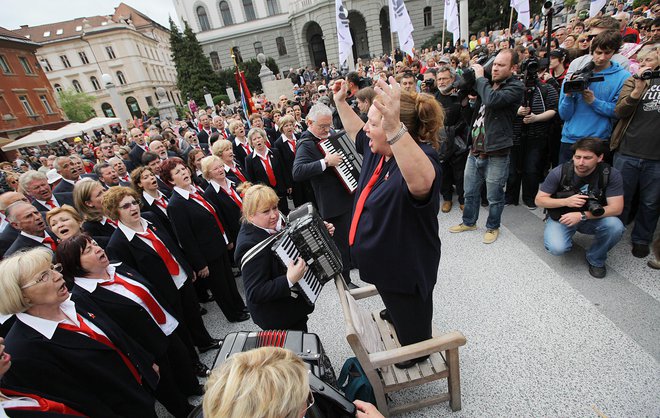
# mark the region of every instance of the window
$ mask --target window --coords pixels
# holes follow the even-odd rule
[[[246,20],[249,21],[256,20],[256,17],[254,8],[252,0],[242,0],[243,6],[245,13]]]
[[[24,70],[26,74],[34,74],[34,72],[27,58],[25,57],[18,57],[19,59],[19,61]]]
[[[266,0],[267,10],[268,16],[279,14],[279,7],[277,1],[278,0]]]
[[[89,64],[89,61],[87,57],[85,52],[83,51],[79,52],[78,53],[78,54],[83,65],[84,64]]]
[[[427,27],[432,26],[432,16],[431,7],[429,6],[430,7],[426,7],[423,9],[424,23],[424,27]]]
[[[63,29],[57,29],[56,31],[56,35],[62,35],[63,33]]]
[[[100,106],[103,112],[103,114],[107,117],[115,117],[115,115],[114,111],[112,107],[109,103],[105,102]]]
[[[46,113],[50,114],[54,113],[46,95],[40,95],[39,97],[41,102],[43,106],[46,111]]]
[[[260,41],[258,41],[254,43],[255,54],[257,55],[264,52],[262,44]]]
[[[211,52],[210,55],[211,64],[214,71],[218,71],[222,68],[221,65],[218,53],[216,52]]]
[[[61,55],[60,58],[65,69],[66,68],[70,68],[71,66],[71,65],[66,55]]]
[[[201,32],[202,31],[206,31],[210,30],[210,25],[207,14],[206,10],[203,6],[199,6],[198,8],[197,6],[196,12],[198,19]]]
[[[277,37],[276,39],[276,43],[279,56],[287,55],[287,51],[285,43],[284,37]]]
[[[0,56],[0,67],[5,74],[11,74],[12,72],[10,67],[5,56],[1,55]]]
[[[43,37],[48,37],[52,34],[51,33],[50,31],[46,31],[43,33]]]
[[[233,20],[228,2],[226,1],[221,1],[219,4],[220,13],[221,15],[222,21],[225,26],[233,24]]]
[[[109,59],[116,59],[116,56],[112,47],[113,46],[106,46],[105,49]]]
[[[116,75],[120,84],[120,85],[124,85],[128,83],[127,82],[124,75],[121,71],[117,71]]]
[[[59,93],[63,91],[63,89],[61,85],[56,83],[57,84],[53,84],[55,85],[53,86],[55,90]]]
[[[28,96],[21,95],[20,97],[19,95],[19,100],[23,106],[23,107],[25,111],[28,116],[36,116],[36,115],[27,97]]]
[[[149,108],[150,108],[154,107],[153,100],[151,96],[145,96],[145,99]]]
[[[51,67],[49,62],[48,59],[43,58],[43,59],[40,60],[42,67],[45,72],[49,72],[52,71],[52,67]]]
[[[100,83],[99,83],[98,79],[94,76],[93,76],[89,78],[94,90],[97,91],[101,89]]]
[[[72,83],[72,84],[74,88],[78,93],[82,93],[83,91],[83,90],[80,84],[77,80],[73,80]]]

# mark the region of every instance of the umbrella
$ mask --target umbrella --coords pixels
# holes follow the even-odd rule
[[[27,135],[0,148],[4,151],[14,150],[27,147],[44,145],[56,142],[64,138],[54,130],[38,130]]]

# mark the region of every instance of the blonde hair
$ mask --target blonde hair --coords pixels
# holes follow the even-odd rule
[[[204,417],[209,418],[240,418],[249,417],[272,418],[298,418],[305,404],[309,392],[308,371],[302,360],[290,350],[274,347],[262,347],[233,355],[224,363],[213,371],[206,384],[203,402]]]
[[[82,218],[75,208],[69,205],[64,204],[60,207],[55,208],[50,210],[46,213],[46,222],[50,227],[50,219],[62,213],[68,213],[74,220],[80,224],[82,223]]]
[[[20,287],[24,284],[34,279],[37,274],[49,268],[52,262],[52,252],[44,247],[39,247],[26,251],[18,252],[0,262],[0,293],[2,296],[0,299],[0,314],[8,315],[15,314],[27,311],[32,305],[26,300]]]
[[[244,125],[242,121],[237,120],[233,120],[235,121],[230,122],[228,126],[229,132],[233,135],[235,134],[235,130],[237,126],[242,125]]]
[[[221,158],[215,155],[211,155],[211,156],[204,157],[201,161],[201,169],[203,177],[208,181],[209,179],[210,181],[209,173],[210,167],[212,163],[216,162],[220,163],[223,170],[224,170],[224,163]]]
[[[242,222],[248,222],[248,218],[253,216],[259,212],[274,206],[278,204],[279,200],[278,196],[271,187],[260,184],[252,185],[245,189],[240,189],[239,192],[243,193],[243,190],[245,190],[242,205],[242,211],[243,213]]]
[[[102,219],[102,212],[96,212],[84,203],[92,199],[92,191],[97,187],[103,188],[103,185],[98,181],[90,179],[84,179],[77,182],[74,187],[73,194],[74,205],[77,210],[82,216],[84,220],[97,221]]]
[[[252,137],[257,134],[261,135],[265,142],[267,140],[267,136],[266,131],[260,128],[253,128],[248,132],[247,137],[249,145],[254,148],[253,141]]]
[[[215,142],[214,142],[211,148],[212,152],[212,154],[216,156],[221,158],[222,155],[226,150],[233,149],[233,147],[232,143],[228,140],[224,139],[221,139]]]
[[[295,125],[295,119],[291,115],[282,116],[278,123],[280,132],[282,131],[283,126],[289,123],[293,125]]]

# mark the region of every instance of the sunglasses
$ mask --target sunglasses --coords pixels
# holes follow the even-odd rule
[[[139,206],[139,204],[136,200],[132,200],[134,201],[131,201],[119,206],[120,209],[126,210],[130,209],[133,206]]]

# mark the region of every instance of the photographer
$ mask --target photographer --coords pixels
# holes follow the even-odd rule
[[[593,58],[592,62],[576,73],[568,80],[564,81],[559,101],[559,113],[564,123],[560,148],[559,160],[560,164],[571,159],[571,145],[580,139],[588,137],[596,137],[608,143],[612,132],[613,120],[616,116],[614,111],[620,91],[624,83],[629,77],[629,73],[617,63],[611,60],[613,55],[619,50],[622,41],[620,33],[612,31],[606,31],[594,37],[591,46]],[[591,67],[591,71],[585,70]]]
[[[624,205],[622,176],[618,170],[603,162],[604,144],[597,138],[583,138],[571,146],[574,151],[573,159],[553,169],[542,184],[535,200],[536,205],[548,209],[544,237],[545,248],[552,254],[559,256],[569,251],[572,247],[572,238],[576,231],[595,236],[592,244],[585,254],[589,267],[589,273],[596,278],[603,278],[606,274],[605,264],[607,253],[621,238],[625,228],[617,216],[621,214]]]
[[[451,227],[448,231],[455,233],[475,230],[480,208],[480,191],[482,184],[486,181],[487,197],[489,204],[489,215],[486,225],[487,231],[483,239],[483,243],[492,243],[498,238],[502,211],[504,207],[504,186],[507,179],[510,149],[513,144],[511,134],[514,120],[524,92],[524,84],[513,76],[513,68],[518,62],[516,53],[510,49],[500,50],[493,63],[492,72],[492,85],[485,76],[484,68],[477,63],[472,66],[476,80],[475,87],[478,97],[475,103],[471,126],[471,150],[467,160],[464,177],[465,205],[461,224]]]

